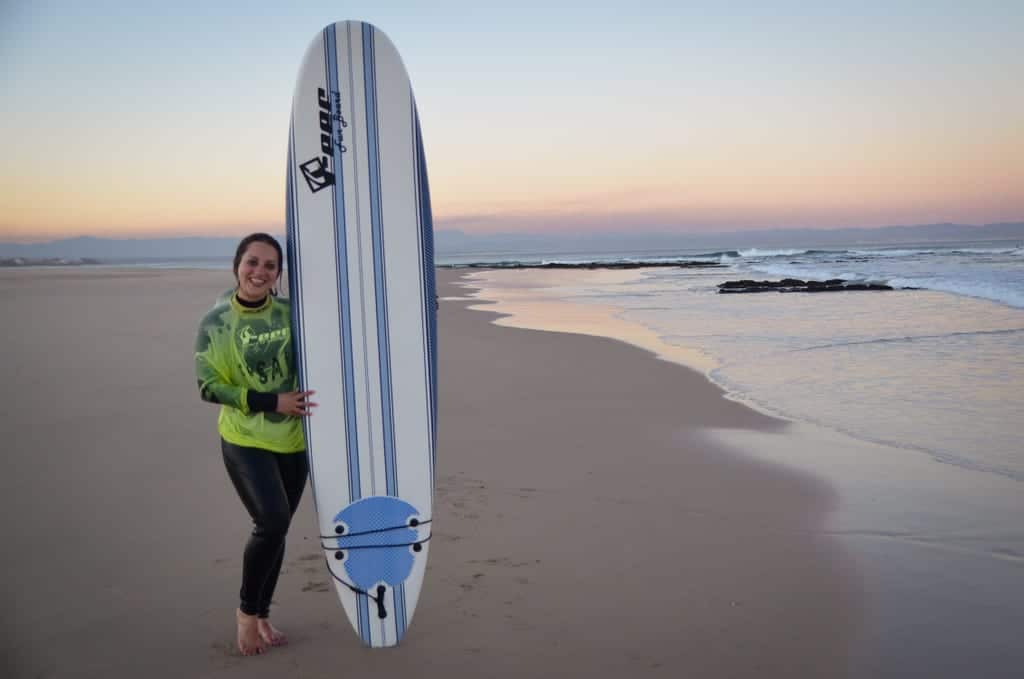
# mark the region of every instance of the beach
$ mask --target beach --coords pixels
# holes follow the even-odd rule
[[[702,428],[705,442],[813,476],[833,490],[835,502],[823,529],[854,563],[859,585],[860,628],[849,649],[850,677],[1017,677],[1024,658],[1018,631],[1024,623],[1024,550],[1021,440],[1024,316],[1012,303],[1019,288],[1018,250],[957,244],[946,248],[752,251],[739,257],[767,269],[810,267],[856,266],[845,274],[854,279],[881,272],[894,260],[932,286],[960,288],[958,293],[912,287],[879,293],[718,295],[718,284],[751,270],[732,253],[719,254],[722,267],[556,270],[505,267],[466,273],[467,295],[487,309],[500,312],[499,325],[616,338],[670,361],[689,366],[726,391],[728,398],[788,422],[783,429]],[[990,298],[968,294],[983,287]]]
[[[272,618],[292,642],[257,658],[241,658],[233,645],[241,554],[250,523],[223,470],[216,433],[216,408],[199,400],[192,369],[192,347],[198,320],[232,281],[228,271],[65,268],[0,272],[4,317],[15,320],[3,335],[5,407],[0,415],[9,464],[3,483],[4,674],[13,677],[399,676],[572,676],[843,677],[849,672],[850,649],[863,632],[863,583],[854,559],[825,527],[838,499],[834,489],[808,472],[749,455],[714,432],[785,438],[788,424],[734,401],[698,372],[657,358],[646,350],[607,338],[499,326],[456,271],[439,271],[439,442],[434,536],[423,596],[404,644],[395,650],[362,649],[337,600],[318,543],[308,488],[294,521]]]

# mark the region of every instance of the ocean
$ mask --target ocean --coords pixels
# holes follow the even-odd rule
[[[503,253],[447,258],[449,267],[490,264],[498,268],[467,270],[478,300],[507,315],[499,324],[608,336],[634,344],[703,373],[732,398],[791,422],[784,435],[714,430],[707,437],[741,455],[753,456],[821,480],[835,490],[838,500],[826,527],[849,554],[863,580],[867,623],[853,657],[853,676],[972,676],[971,657],[986,657],[986,676],[1015,676],[1024,661],[1018,630],[1024,628],[1024,339],[1024,248],[1014,241],[813,248],[796,243],[785,249],[601,253]],[[777,280],[787,278],[885,283],[894,290],[802,293],[719,294],[717,285],[731,279]],[[570,269],[517,268],[534,263],[633,263],[700,262],[717,266],[706,268]]]
[[[809,421],[869,441],[922,451],[940,462],[1024,480],[1024,440],[1018,426],[1024,414],[1024,247],[999,242],[824,249],[733,250],[589,255],[585,253],[500,255],[491,258],[508,272],[518,266],[545,263],[635,263],[698,262],[718,264],[722,268],[651,268],[607,275],[599,271],[529,270],[529,274],[489,274],[482,277],[497,291],[503,280],[516,278],[517,294],[522,296],[522,278],[532,280],[540,299],[614,307],[618,318],[651,330],[664,343],[700,356],[688,362],[739,399],[788,418]],[[720,295],[716,286],[726,280],[783,278],[881,283],[897,288],[892,292],[862,292]],[[488,256],[476,256],[475,263],[488,263]],[[447,264],[466,266],[465,258]]]

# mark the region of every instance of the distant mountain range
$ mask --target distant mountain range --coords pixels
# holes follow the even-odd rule
[[[1024,222],[982,225],[939,224],[869,228],[819,229],[785,229],[765,231],[743,231],[676,234],[660,233],[538,234],[534,233],[473,235],[457,230],[442,229],[435,232],[435,250],[443,256],[504,253],[555,252],[602,252],[686,249],[700,248],[725,249],[764,247],[818,247],[825,246],[998,240],[1024,242]],[[45,258],[96,259],[104,261],[171,260],[202,258],[231,258],[239,239],[218,237],[199,237],[136,239],[107,239],[87,236],[43,243],[21,244],[0,242],[0,258],[41,259]]]
[[[57,258],[76,259],[87,258],[105,260],[176,259],[233,257],[239,238],[205,237],[159,238],[151,239],[111,239],[86,236],[42,243],[20,244],[0,242],[0,258],[23,258],[30,259]]]
[[[755,248],[801,248],[971,241],[1014,241],[1024,244],[1024,222],[982,225],[938,224],[868,228],[819,229],[785,229],[754,231],[732,231],[693,233],[603,233],[564,235],[526,233],[516,234],[474,235],[455,230],[439,231],[436,235],[436,248],[439,254],[462,255],[505,253],[570,252],[605,253],[704,249],[715,251]]]

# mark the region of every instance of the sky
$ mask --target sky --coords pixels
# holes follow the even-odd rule
[[[305,48],[324,24],[347,19],[370,21],[386,32],[403,56],[414,90],[422,123],[436,227],[469,233],[712,232],[719,230],[864,227],[945,222],[978,224],[1024,219],[1024,2],[674,2],[662,1],[485,3],[439,0],[420,2],[191,2],[93,2],[0,0],[0,241],[36,242],[74,236],[139,237],[237,235],[257,228],[283,232],[286,141],[293,86]]]

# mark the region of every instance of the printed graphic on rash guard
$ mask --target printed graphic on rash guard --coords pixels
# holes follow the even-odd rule
[[[235,445],[264,447],[281,452],[294,452],[304,448],[301,423],[296,418],[274,412],[249,412],[249,392],[282,393],[297,389],[292,347],[288,301],[274,297],[265,308],[255,311],[242,311],[230,297],[221,301],[202,321],[195,345],[195,361],[198,386],[203,400],[222,405],[217,427],[223,437]]]

